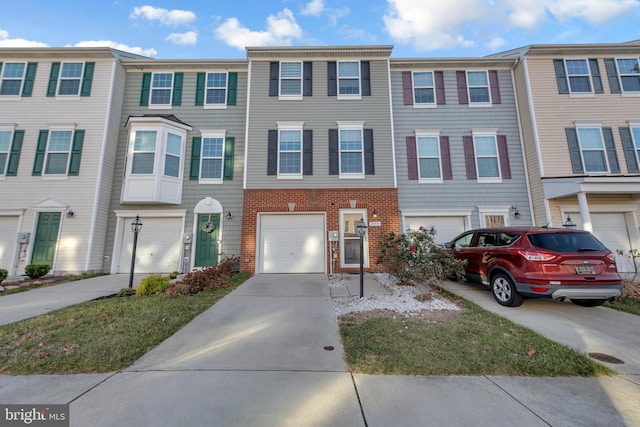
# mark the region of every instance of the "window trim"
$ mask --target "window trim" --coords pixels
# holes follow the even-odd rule
[[[80,61],[81,62],[69,61],[61,61],[55,95],[57,97],[65,98],[74,97],[79,97],[82,91],[82,85],[83,77],[85,72],[86,62]],[[79,77],[69,78],[64,78],[62,74],[65,64],[82,64],[81,71]],[[77,93],[71,94],[61,94],[60,92],[62,85],[63,80],[65,81],[78,80],[78,88]]]
[[[337,122],[338,128],[338,163],[339,179],[365,179],[366,172],[364,138],[364,122]],[[362,172],[343,172],[342,167],[342,156],[343,152],[342,147],[342,132],[347,130],[356,130],[360,132],[360,148]],[[355,152],[355,150],[344,150],[344,152]]]
[[[474,160],[476,169],[476,181],[479,183],[502,183],[503,178],[500,157],[500,150],[498,144],[498,138],[497,131],[489,130],[483,131],[479,130],[472,132],[474,156]],[[478,162],[479,157],[494,157],[492,156],[479,156],[476,141],[476,137],[492,137],[494,142],[495,150],[495,158],[497,166],[497,177],[480,177],[480,170]]]
[[[591,69],[591,65],[588,58],[563,58],[563,64],[566,76],[567,85],[570,97],[591,97],[595,96],[595,90],[592,72]],[[590,88],[590,92],[577,92],[572,90],[571,79],[572,76],[575,77],[588,77],[589,84]],[[571,75],[568,70],[567,61],[584,61],[586,65],[587,71],[588,73],[585,75]]]
[[[465,74],[467,87],[468,106],[471,108],[478,107],[491,107],[493,104],[491,90],[491,85],[489,73],[489,70],[476,70],[473,69],[469,70],[465,70]],[[469,80],[469,73],[484,73],[486,80],[486,86],[473,85],[473,88],[486,88],[488,96],[488,101],[484,101],[480,102],[476,101],[472,101],[471,92],[472,86]]]
[[[439,183],[443,183],[444,179],[443,172],[442,156],[440,140],[440,131],[416,131],[415,135],[416,141],[416,154],[418,174],[418,182],[422,184]],[[438,151],[438,159],[440,176],[438,178],[434,178],[422,177],[421,173],[420,162],[421,157],[419,147],[419,138],[434,138],[435,140],[436,147]],[[427,158],[435,158],[432,156],[421,156]]]
[[[227,107],[228,98],[229,72],[205,72],[204,98],[203,107],[205,109],[226,109]],[[208,85],[209,79],[209,75],[213,74],[225,74],[225,86],[221,88],[222,87],[216,87],[210,88]],[[215,90],[224,90],[224,102],[220,103],[208,103],[207,100],[208,99],[207,94],[210,89]],[[173,94],[173,87],[172,92]]]
[[[640,137],[636,140],[633,130],[638,129],[639,136],[640,134],[640,122],[629,122],[629,131],[631,136],[631,140],[633,144],[634,152],[636,156],[637,165],[640,165]]]
[[[24,64],[23,72],[22,76],[20,80],[21,81],[19,90],[17,94],[8,94],[4,95],[0,94],[0,99],[20,99],[22,96],[26,79],[27,69],[29,65],[27,61],[23,62],[8,62],[0,63],[0,91],[5,80],[18,80],[15,78],[11,78],[5,79],[4,74],[6,69],[6,65],[11,64]]]
[[[151,79],[149,89],[149,95],[148,104],[149,108],[158,109],[171,109],[173,106],[173,99],[175,83],[175,72],[151,72]],[[163,74],[171,75],[171,86],[168,88],[154,88],[154,77],[157,75],[165,75]],[[159,104],[157,103],[153,103],[153,98],[154,90],[168,90],[170,95],[168,103]],[[205,101],[206,99],[206,91],[205,93]]]
[[[277,122],[277,168],[276,173],[277,179],[303,179],[304,159],[304,122]],[[299,172],[295,173],[284,173],[280,172],[281,148],[280,144],[281,140],[281,131],[295,131],[299,132],[300,139],[299,160]],[[284,151],[289,153],[296,151]]]
[[[303,89],[304,81],[304,65],[303,61],[280,61],[278,69],[278,100],[302,100],[303,96],[304,88]],[[299,90],[300,88],[299,94],[282,94],[282,86],[283,80],[298,80],[300,84]],[[283,77],[282,73],[283,69],[282,64],[290,64],[295,63],[300,65],[300,76],[295,78],[291,77]]]
[[[358,100],[362,99],[362,67],[360,59],[353,61],[337,61],[336,66],[336,81],[337,99],[350,100]],[[357,78],[358,84],[358,94],[340,94],[340,86],[341,80],[355,80],[355,77],[340,77],[340,64],[345,64],[347,63],[357,63],[357,70],[358,74]]]
[[[15,127],[11,126],[0,126],[0,132],[9,132],[9,138],[8,142],[9,142],[6,153],[6,159],[4,163],[4,167],[0,168],[0,180],[5,180],[7,176],[8,166],[9,168],[9,162],[11,155],[12,151],[12,147],[15,133]],[[6,152],[0,152],[1,154]]]
[[[510,227],[510,212],[511,206],[477,206],[480,223],[480,227],[483,228],[487,227],[486,217],[491,215],[500,216],[504,217],[504,227]]]
[[[580,156],[585,174],[594,175],[606,175],[611,173],[611,166],[609,162],[608,154],[602,127],[601,123],[576,123],[575,126],[578,145],[580,152]],[[598,129],[600,138],[601,150],[604,160],[605,171],[593,171],[587,170],[587,164],[584,157],[584,151],[597,151],[595,150],[583,150],[580,134],[580,129]]]
[[[199,163],[198,184],[222,184],[224,180],[224,159],[226,139],[226,130],[201,130],[200,156]],[[206,159],[213,159],[217,157],[204,157],[204,140],[207,138],[217,139],[222,138],[222,152],[220,157],[221,165],[221,172],[219,178],[203,178],[202,175],[203,167],[202,162]]]
[[[47,139],[44,154],[44,159],[42,166],[41,178],[52,180],[67,179],[69,175],[69,168],[73,147],[74,138],[76,130],[75,126],[62,126],[52,126],[48,127]],[[68,131],[71,133],[69,141],[69,147],[67,153],[67,158],[65,168],[63,173],[47,173],[47,168],[49,161],[51,138],[53,132],[64,132]]]
[[[636,57],[615,57],[615,64],[617,75],[617,77],[620,87],[621,96],[626,97],[636,97],[640,96],[640,90],[634,91],[629,91],[624,89],[622,78],[624,76],[636,76],[640,81],[640,73],[634,75],[626,74],[621,73],[618,63],[619,60],[630,59],[634,59],[640,68],[640,58]]]
[[[412,90],[413,100],[413,104],[414,108],[437,108],[437,96],[436,81],[435,72],[432,70],[413,70],[411,73]],[[433,102],[425,103],[417,101],[416,90],[419,89],[426,89],[432,89],[433,93]],[[432,80],[432,86],[420,86],[416,85],[415,78],[415,73],[427,73],[431,74]]]

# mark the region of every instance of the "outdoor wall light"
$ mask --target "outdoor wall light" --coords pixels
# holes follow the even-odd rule
[[[512,206],[511,208],[514,212],[513,213],[514,218],[518,219],[519,217],[520,219],[521,215],[519,212],[517,207],[516,206]]]
[[[230,220],[232,219],[232,215],[231,211],[229,211],[226,216],[226,218]]]
[[[377,219],[378,215],[378,214],[375,208],[374,208],[372,213],[372,217],[375,219]]]
[[[67,214],[65,214],[67,218],[73,218],[75,215],[74,211],[70,209],[65,213]]]

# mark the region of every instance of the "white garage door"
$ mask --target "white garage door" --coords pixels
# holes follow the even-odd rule
[[[143,224],[142,229],[138,236],[136,254],[135,273],[161,273],[179,270],[182,230],[182,218],[140,218]],[[124,218],[125,227],[118,273],[130,273],[133,236],[129,225],[134,218]]]
[[[450,241],[459,234],[465,231],[465,226],[464,217],[436,217],[426,216],[424,217],[405,217],[405,228],[413,230],[418,230],[420,226],[427,229],[432,226],[435,227],[437,233],[435,237],[436,244]]]
[[[610,250],[614,253],[619,272],[628,272],[633,271],[629,260],[623,255],[619,255],[615,252],[618,248],[628,252],[631,246],[624,214],[618,213],[591,213],[591,217],[593,229],[593,234]],[[583,229],[581,217],[579,213],[570,213],[571,218],[577,225],[579,229]]]
[[[315,214],[290,214],[288,215],[260,215],[259,255],[258,273],[325,273],[325,236],[324,216]]]
[[[0,268],[4,269],[10,272],[12,271],[11,264],[15,254],[16,249],[16,245],[18,225],[18,216],[12,216],[10,217],[0,217]]]

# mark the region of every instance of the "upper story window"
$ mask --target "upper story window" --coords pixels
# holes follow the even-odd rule
[[[65,126],[62,126],[40,131],[37,144],[33,170],[33,175],[39,176],[41,175],[53,177],[58,176],[74,176],[79,174],[81,156],[85,131],[70,128]]]
[[[269,63],[269,96],[274,97],[278,97],[282,100],[301,100],[305,97],[309,97],[313,95],[313,62],[309,61],[299,62],[274,62]]]
[[[278,136],[279,140],[278,145],[278,175],[302,176],[302,129],[279,129]]]
[[[140,96],[140,106],[146,106],[157,109],[167,109],[173,106],[181,106],[182,94],[183,72],[156,73],[146,72],[142,74],[142,84]],[[205,73],[198,73],[198,86],[196,89],[196,105],[203,105],[205,97]]]
[[[482,103],[486,104],[491,102],[488,75],[486,71],[467,71],[467,81],[469,97],[469,104],[478,103]]]
[[[371,175],[375,174],[373,129],[364,129],[364,122],[338,122],[338,129],[329,129],[329,175],[338,175],[342,179],[354,178],[359,179],[365,178],[365,175]]]
[[[227,101],[227,73],[207,73],[206,82],[206,105],[225,105]]]
[[[194,136],[193,141],[191,157],[190,180],[197,180],[202,184],[222,184],[224,180],[233,180],[234,156],[234,148],[235,138],[226,136],[226,130],[202,130],[201,136]]]
[[[440,141],[438,135],[416,135],[419,180],[441,180],[442,178],[441,158],[440,149]]]
[[[268,130],[268,139],[267,175],[277,175],[277,179],[302,179],[304,175],[313,175],[313,131],[310,129],[304,130],[304,122],[277,122],[278,129]]]
[[[202,137],[202,147],[200,171],[200,180],[223,180],[224,142],[224,134],[215,135],[211,134]]]
[[[302,62],[280,62],[280,85],[279,96],[293,96],[302,97]]]
[[[84,63],[71,63],[67,62],[62,64],[58,86],[58,90],[57,95],[79,95],[81,85],[81,81],[83,73]]]
[[[635,151],[637,158],[638,163],[640,166],[640,127],[633,127],[631,128],[632,138],[634,143]]]
[[[133,144],[131,174],[136,175],[154,174],[156,170],[155,166],[157,161],[163,163],[163,176],[179,178],[181,169],[183,148],[183,136],[179,134],[169,131],[146,129],[139,129],[134,131],[134,139]]]
[[[157,136],[158,132],[155,130],[138,130],[134,132],[134,136],[131,173],[132,174],[154,174],[154,169]]]
[[[474,135],[474,148],[476,155],[476,160],[477,176],[479,180],[484,179],[500,178],[500,171],[498,153],[497,143],[495,135]]]
[[[7,168],[7,164],[9,159],[11,149],[12,137],[13,131],[9,130],[0,130],[0,176],[6,175]]]
[[[414,100],[415,104],[435,104],[435,92],[434,77],[432,72],[413,72],[413,78]]]
[[[57,175],[66,174],[70,157],[71,145],[73,131],[69,130],[62,130],[58,131],[52,130],[49,135],[45,159],[45,166],[44,171],[45,175]]]
[[[173,73],[152,73],[151,92],[150,104],[155,106],[162,105],[171,105],[173,85]]]
[[[357,129],[346,127],[339,130],[339,147],[340,153],[339,157],[340,165],[340,175],[362,176],[364,172],[363,133],[362,128]]]
[[[355,61],[353,62],[338,62],[338,95],[360,95],[360,67],[359,62]]]
[[[3,66],[0,64],[2,70],[0,88],[0,95],[21,95],[23,83],[25,77],[26,67],[26,63],[5,63]]]
[[[593,94],[603,93],[604,91],[597,58],[592,58],[588,59],[554,59],[554,65],[559,94],[569,94],[575,96],[593,96]]]
[[[616,60],[617,64],[618,72],[623,92],[640,92],[640,72],[639,63],[637,58],[625,58]]]
[[[609,170],[602,131],[601,127],[578,127],[577,132],[579,145],[585,172],[590,173],[607,173]]]
[[[463,142],[467,175],[467,179],[475,179],[479,182],[491,182],[498,183],[505,179],[511,179],[511,171],[509,159],[507,139],[506,135],[498,135],[495,131],[489,130],[474,130],[471,135],[467,135],[463,136]]]
[[[363,96],[371,96],[371,84],[370,65],[369,61],[327,61],[328,91],[328,96],[337,96],[338,99],[349,99],[347,100],[359,99]]]
[[[91,92],[93,75],[95,66],[95,62],[52,62],[46,96],[51,97],[59,96],[69,98],[79,96],[81,97],[90,96]],[[29,83],[35,72],[35,68],[32,74],[29,69],[32,64],[28,64],[25,83]]]
[[[565,62],[566,70],[569,82],[569,88],[571,93],[591,93],[592,91],[589,68],[586,59],[567,59]]]

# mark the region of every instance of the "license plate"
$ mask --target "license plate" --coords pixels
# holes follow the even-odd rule
[[[594,270],[593,266],[589,265],[576,265],[575,268],[577,274],[594,274]]]

